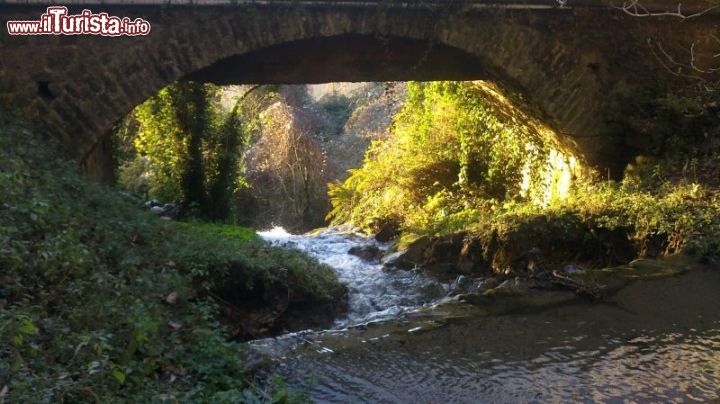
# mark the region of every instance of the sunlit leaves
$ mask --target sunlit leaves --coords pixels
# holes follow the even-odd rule
[[[134,109],[133,115],[138,125],[133,140],[135,155],[120,168],[120,183],[135,193],[165,201],[179,202],[192,213],[215,220],[227,220],[230,215],[230,198],[236,190],[240,177],[241,158],[246,144],[248,130],[241,117],[244,104],[237,103],[229,112],[221,107],[217,88],[211,85],[194,83],[178,83],[167,87]],[[124,140],[128,141],[126,134]]]
[[[373,142],[366,154],[363,167],[352,171],[350,177],[342,184],[332,184],[329,192],[334,207],[330,215],[335,223],[347,222],[366,228],[391,220],[402,222],[407,226],[431,231],[465,210],[484,209],[508,200],[527,200],[541,204],[556,197],[559,189],[557,182],[565,178],[555,171],[559,168],[569,172],[575,168],[551,161],[551,153],[556,152],[546,133],[540,133],[537,122],[516,110],[492,85],[482,82],[431,82],[427,83],[410,83],[404,106],[395,118],[390,138],[382,142]],[[558,153],[566,161],[568,156]]]

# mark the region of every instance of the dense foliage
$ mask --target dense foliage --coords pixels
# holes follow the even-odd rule
[[[120,170],[120,183],[131,191],[146,197],[179,202],[186,213],[214,220],[228,220],[231,215],[231,199],[241,182],[240,171],[241,158],[247,138],[241,117],[241,104],[236,104],[229,112],[221,108],[217,88],[210,85],[186,82],[169,86],[136,108],[121,130],[132,126],[132,131],[124,130],[118,131],[123,135],[120,140],[129,155]]]
[[[555,143],[551,137],[529,117],[504,104],[493,87],[477,82],[410,83],[408,99],[395,119],[390,138],[372,143],[361,168],[354,170],[345,182],[333,184],[330,189],[333,206],[331,217],[335,223],[349,223],[368,231],[397,226],[402,232],[401,247],[422,235],[442,235],[455,232],[467,232],[476,239],[496,270],[501,270],[505,261],[517,258],[534,246],[548,247],[546,253],[560,250],[559,261],[580,258],[598,265],[617,263],[639,257],[685,252],[710,260],[720,259],[720,202],[712,185],[717,183],[718,136],[708,130],[708,118],[697,113],[683,121],[675,115],[670,128],[657,119],[648,119],[645,123],[666,131],[658,134],[665,146],[654,151],[658,158],[640,156],[627,168],[623,182],[601,180]],[[672,129],[681,127],[693,146],[672,147],[679,137]],[[673,110],[686,111],[675,100]]]
[[[696,169],[700,162],[704,162],[716,168],[720,146],[720,137],[717,133],[720,110],[717,103],[717,91],[685,91],[685,93],[670,93],[660,89],[652,89],[641,92],[635,91],[625,83],[618,81],[611,90],[615,98],[615,102],[605,107],[604,116],[611,133],[623,142],[615,152],[625,156],[630,160],[639,155],[656,157],[652,163],[661,165],[665,171],[678,171],[671,165],[687,164],[689,160],[696,159]],[[714,185],[718,183],[718,175],[713,178],[703,178],[702,181],[710,181]]]
[[[116,130],[115,139],[120,166],[119,175],[120,185],[136,195],[180,204],[185,217],[241,224],[264,228],[279,225],[293,231],[304,231],[323,225],[328,209],[327,184],[341,172],[333,168],[338,164],[328,159],[325,152],[328,144],[339,137],[348,118],[360,102],[367,102],[368,96],[362,93],[349,97],[333,93],[316,100],[311,97],[306,86],[243,86],[219,87],[194,83],[179,82],[163,89],[134,110]],[[364,150],[364,144],[350,150],[342,149],[346,154],[360,156]]]
[[[563,265],[568,262],[596,267],[624,264],[636,258],[654,258],[679,253],[687,254],[706,262],[715,263],[720,262],[720,195],[697,183],[666,184],[652,190],[641,190],[628,183],[607,181],[579,185],[568,198],[544,207],[529,203],[509,204],[491,211],[466,210],[444,223],[445,231],[467,231],[473,239],[478,240],[486,258],[496,271],[504,269],[532,248],[540,248],[549,265]]]
[[[0,400],[15,402],[228,402],[270,400],[273,393],[280,402],[288,398],[286,391],[264,393],[254,390],[240,360],[241,344],[227,339],[227,328],[218,322],[220,300],[215,298],[226,284],[233,281],[237,294],[254,304],[269,307],[273,289],[305,299],[299,302],[310,309],[319,304],[335,304],[345,293],[330,269],[296,251],[266,247],[251,230],[212,225],[166,222],[140,209],[142,203],[130,197],[90,183],[80,177],[74,163],[58,158],[47,139],[39,140],[36,134],[22,127],[5,123],[0,126],[0,280]]]
[[[330,190],[333,206],[331,216],[335,223],[348,222],[363,228],[372,228],[389,221],[400,223],[408,229],[431,230],[436,223],[467,209],[488,209],[507,201],[532,200],[545,203],[563,196],[557,186],[567,187],[567,177],[577,175],[573,159],[556,150],[541,130],[527,123],[528,118],[509,106],[492,99],[493,89],[477,82],[409,83],[407,100],[395,120],[391,135],[387,140],[374,142],[369,149],[363,167],[351,171],[351,175],[345,182],[332,185]]]

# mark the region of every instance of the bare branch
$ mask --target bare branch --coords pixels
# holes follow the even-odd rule
[[[652,39],[648,39],[647,42],[651,51],[660,64],[671,74],[676,76],[694,80],[704,81],[703,77],[693,74],[689,74],[683,73],[683,69],[692,70],[689,66],[684,65],[676,61],[664,48],[661,43],[657,43],[657,47],[652,43]],[[672,66],[667,63],[669,61],[672,65]]]
[[[679,58],[666,50],[662,42],[648,38],[647,43],[654,56],[667,71],[676,76],[698,81],[700,85],[710,92],[720,90],[720,82],[717,78],[720,67],[715,61],[720,57],[715,44],[720,45],[720,39],[716,34],[708,33],[709,39],[702,41],[695,41],[684,49],[687,56],[683,55]],[[684,9],[682,3],[678,3],[676,10],[660,11],[654,11],[643,5],[642,0],[622,0],[622,4],[610,6],[634,17],[665,17],[676,18],[682,21],[700,17],[720,7],[720,5],[710,6],[700,11],[694,12],[688,12]]]
[[[642,5],[639,0],[627,0],[620,6],[613,5],[612,7],[621,10],[627,14],[634,17],[663,17],[663,16],[679,18],[683,20],[695,18],[699,17],[719,7],[719,6],[713,6],[692,14],[686,14],[682,8],[682,3],[678,3],[677,11],[652,12]]]
[[[711,38],[713,38],[719,45],[720,43],[720,38],[719,38],[715,35],[714,34],[710,34]],[[713,58],[717,58],[720,57],[720,53],[713,55]]]

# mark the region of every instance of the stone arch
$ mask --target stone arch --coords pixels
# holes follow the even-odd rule
[[[362,38],[379,43],[399,41],[391,47],[397,53],[406,45],[418,53],[423,44],[434,44],[443,50],[429,55],[434,58],[423,73],[438,80],[462,73],[467,78],[486,78],[498,81],[516,91],[577,147],[591,164],[616,168],[624,163],[617,140],[607,135],[602,111],[614,101],[611,89],[616,82],[656,83],[660,69],[644,49],[643,38],[662,29],[663,25],[629,22],[625,16],[597,7],[562,10],[550,7],[522,9],[494,8],[469,8],[462,6],[394,6],[390,3],[358,3],[354,5],[309,5],[297,2],[265,5],[171,6],[160,4],[143,6],[105,5],[103,11],[116,15],[144,18],[153,24],[149,37],[113,38],[79,36],[65,37],[9,37],[4,31],[0,36],[0,105],[22,114],[25,118],[50,128],[77,159],[87,160],[98,147],[98,140],[135,106],[166,85],[185,77],[212,81],[212,70],[235,59],[247,64],[250,58],[307,41],[328,41],[339,47]],[[357,69],[343,79],[353,81],[422,78],[422,74],[397,67],[408,76],[388,75],[386,71]],[[35,19],[45,10],[39,6],[1,6],[8,19]],[[460,67],[471,59],[476,63],[465,72]],[[301,74],[288,82],[300,81]],[[266,81],[282,81],[275,77]]]

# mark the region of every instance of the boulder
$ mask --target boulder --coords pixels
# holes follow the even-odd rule
[[[491,264],[485,257],[481,240],[470,237],[464,232],[458,232],[436,237],[423,236],[414,241],[403,251],[390,254],[385,256],[382,261],[385,266],[404,269],[411,269],[419,266],[436,276],[448,280],[454,279],[457,275],[461,274],[469,276],[488,275],[493,273]]]
[[[167,219],[174,219],[178,217],[179,213],[179,209],[176,205],[172,203],[168,203],[164,204],[157,200],[150,200],[145,203],[145,206],[149,208],[150,212],[160,216]]]
[[[173,219],[178,217],[179,211],[178,207],[174,204],[170,203],[163,205],[161,216],[171,218]]]
[[[431,243],[431,239],[427,236],[423,236],[410,243],[404,251],[404,258],[418,265],[420,265],[424,263],[426,255],[426,252]]]
[[[470,237],[464,232],[459,232],[433,238],[429,246],[424,253],[424,265],[429,271],[439,275],[456,276],[460,274],[474,276],[492,274],[492,268],[490,263],[485,257],[481,241],[476,238]]]
[[[150,211],[155,214],[160,215],[164,212],[164,208],[161,206],[154,206],[150,208]]]
[[[350,254],[358,257],[365,261],[376,263],[380,261],[381,251],[379,247],[373,244],[369,245],[355,246],[349,249],[348,254]]]
[[[426,236],[422,236],[410,244],[405,250],[393,253],[382,258],[382,262],[385,267],[405,269],[412,269],[418,266],[424,265],[426,262],[426,252],[432,240]]]
[[[459,275],[455,280],[455,281],[450,284],[450,288],[453,294],[468,293],[477,293],[482,289],[483,281],[479,279],[475,279],[464,275]]]
[[[494,288],[498,286],[501,280],[497,277],[488,277],[483,279],[480,282],[480,289],[483,291],[489,290]]]
[[[156,200],[150,200],[146,202],[145,205],[147,208],[151,209],[154,207],[162,206],[163,205],[160,201]]]
[[[415,268],[415,264],[409,261],[404,259],[405,251],[399,251],[387,255],[381,258],[381,262],[385,268],[411,269]]]

